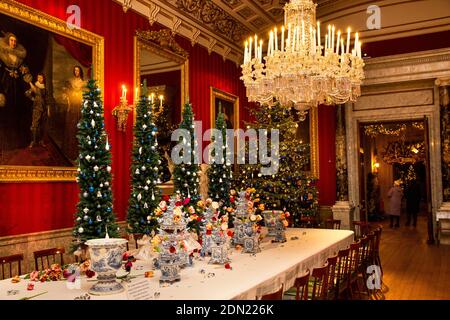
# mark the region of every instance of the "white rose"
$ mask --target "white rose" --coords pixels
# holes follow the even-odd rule
[[[219,207],[219,203],[217,202],[212,202],[212,204],[211,204],[213,209],[217,210]]]

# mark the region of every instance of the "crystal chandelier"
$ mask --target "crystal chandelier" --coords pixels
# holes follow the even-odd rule
[[[293,105],[296,109],[304,111],[319,104],[341,104],[351,101],[355,101],[361,95],[360,86],[364,76],[363,68],[364,64],[361,52],[361,43],[357,32],[352,44],[351,29],[347,28],[347,34],[342,33],[333,26],[328,25],[328,32],[325,36],[325,42],[322,46],[320,22],[316,22],[316,4],[311,0],[291,0],[285,7],[284,25],[279,29],[275,27],[270,33],[266,57],[262,56],[263,40],[258,41],[258,36],[249,38],[245,43],[244,60],[242,67],[243,80],[247,90],[247,97],[252,101],[270,105],[277,101],[284,105]]]

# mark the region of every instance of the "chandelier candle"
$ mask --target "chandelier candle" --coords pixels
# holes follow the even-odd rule
[[[262,40],[256,35],[252,37],[245,43],[244,62],[242,66],[242,79],[246,88],[249,101],[272,105],[276,102],[304,111],[319,104],[342,104],[350,101],[354,102],[361,94],[360,88],[364,75],[364,63],[362,56],[359,32],[355,34],[354,47],[351,51],[352,39],[351,29],[347,28],[347,46],[345,51],[345,35],[333,25],[328,25],[325,34],[321,34],[320,22],[316,20],[316,4],[311,0],[292,0],[284,6],[285,14],[285,19],[281,29],[281,46],[279,42],[279,26],[275,27],[268,35],[267,55],[263,58],[262,51]],[[321,45],[321,36],[325,36],[325,45]],[[253,60],[252,55],[253,41],[255,53]]]

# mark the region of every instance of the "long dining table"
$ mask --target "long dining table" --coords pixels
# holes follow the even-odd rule
[[[354,231],[344,230],[288,228],[286,232],[287,242],[283,243],[275,243],[271,241],[272,237],[266,237],[261,243],[261,252],[254,254],[247,254],[233,248],[230,255],[230,268],[220,265],[208,264],[210,257],[199,257],[194,259],[193,266],[180,269],[181,280],[173,284],[161,284],[159,280],[161,274],[160,270],[154,270],[154,276],[146,279],[144,273],[151,270],[152,262],[138,260],[134,263],[130,274],[134,279],[145,278],[149,283],[146,290],[151,290],[150,299],[174,300],[254,300],[266,294],[274,292],[280,289],[282,285],[286,290],[294,285],[295,279],[307,271],[323,265],[328,258],[336,254],[339,250],[347,248],[354,240]],[[27,291],[27,285],[31,280],[23,279],[17,283],[13,283],[10,278],[0,281],[0,300],[15,300],[31,298],[35,300],[74,300],[87,295],[90,287],[94,284],[95,278],[81,277],[81,286],[77,289],[72,289],[67,286],[67,281],[35,282],[33,291]],[[124,300],[130,298],[125,281],[125,291],[118,294],[101,296],[89,295],[90,300]]]

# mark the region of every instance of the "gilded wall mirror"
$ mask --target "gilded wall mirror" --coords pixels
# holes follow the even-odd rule
[[[92,77],[97,80],[99,87],[103,89],[103,70],[104,38],[82,29],[71,29],[66,22],[14,1],[3,0],[0,5],[0,182],[75,181],[78,153],[77,124],[81,116],[82,93],[87,80]]]
[[[178,125],[180,121],[182,107],[187,100],[189,91],[188,54],[175,40],[171,31],[167,29],[157,31],[137,31],[135,37],[135,82],[134,86],[138,87],[146,80],[149,95],[154,99],[155,104],[154,113],[156,126],[158,127],[158,139],[160,158],[162,162],[162,175],[161,179],[163,186],[173,185],[171,179],[173,169],[173,165],[170,158],[172,142],[171,141],[171,133]]]
[[[313,107],[305,114],[300,113],[296,113],[296,119],[298,126],[296,136],[296,138],[300,144],[308,144],[310,148],[309,152],[310,154],[309,161],[305,164],[304,171],[312,177],[319,180],[319,153],[318,130],[318,107]]]

